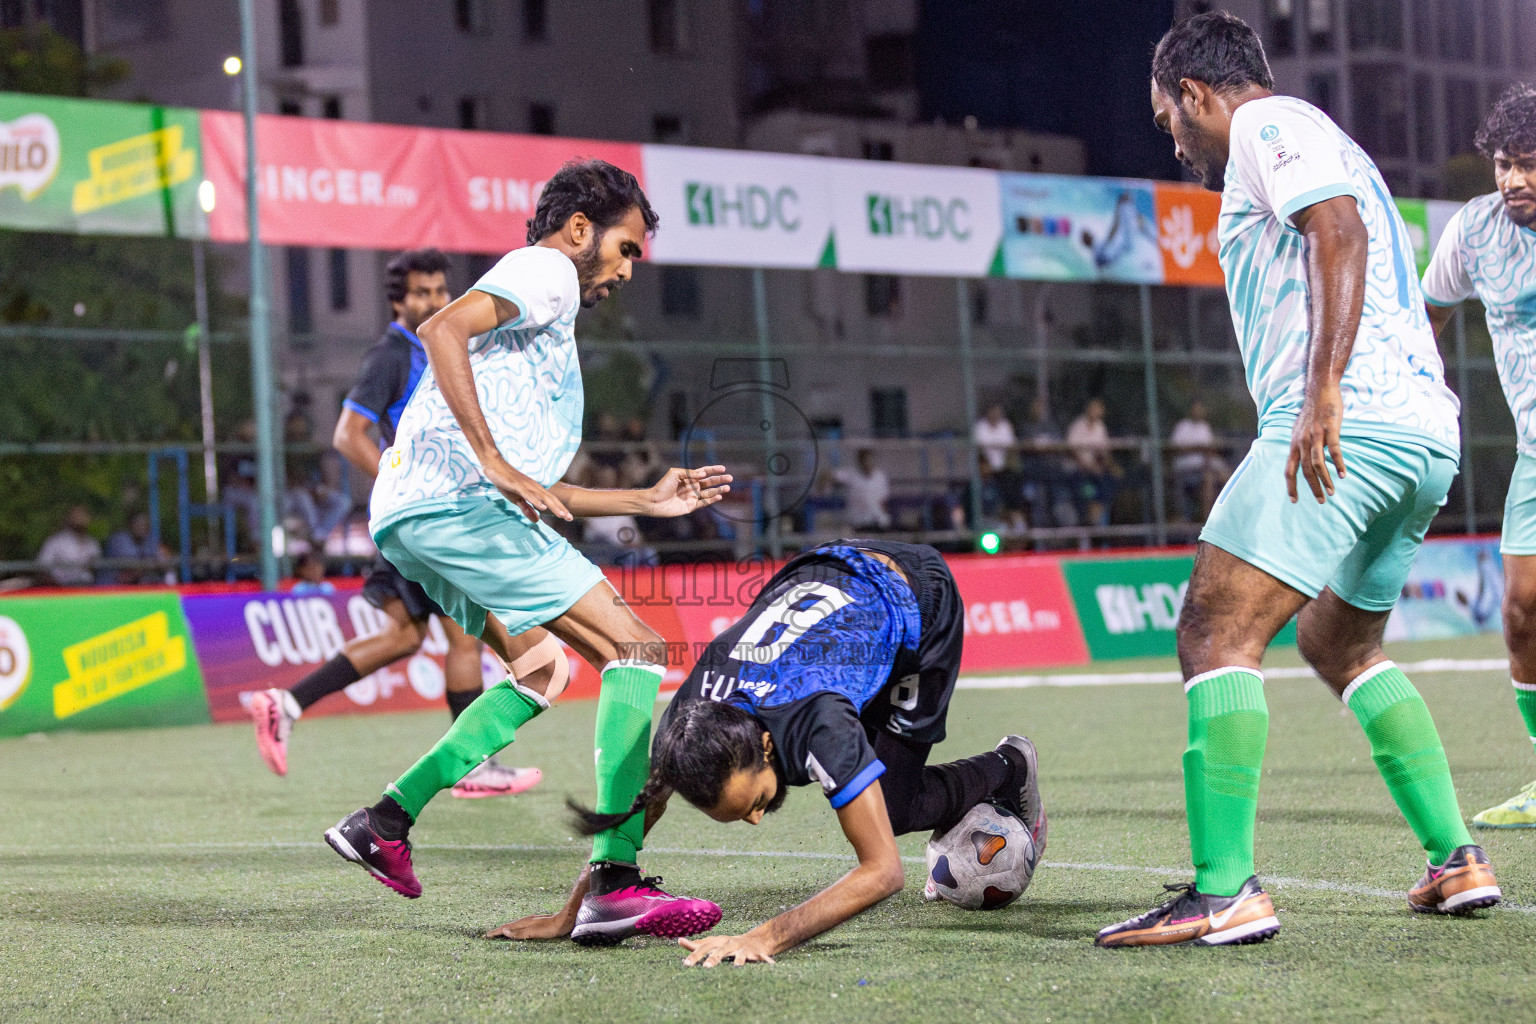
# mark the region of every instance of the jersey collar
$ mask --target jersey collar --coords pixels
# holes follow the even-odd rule
[[[401,334],[415,347],[424,351],[424,347],[418,336],[413,332],[399,324],[398,322],[392,321],[388,328]]]

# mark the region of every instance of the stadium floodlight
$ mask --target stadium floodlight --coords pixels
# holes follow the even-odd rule
[[[236,55],[231,55],[225,59],[222,66],[225,74],[231,76],[237,75],[241,72],[243,64],[241,58]]]
[[[977,542],[977,546],[980,551],[987,554],[998,554],[1002,549],[1002,536],[993,530],[980,535]]]
[[[197,189],[197,196],[200,207],[204,213],[212,213],[215,207],[216,198],[214,185],[211,180],[203,179]]]

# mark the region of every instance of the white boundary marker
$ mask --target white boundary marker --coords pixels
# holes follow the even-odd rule
[[[122,853],[164,851],[243,850],[320,850],[319,840],[311,842],[276,841],[143,844],[106,843],[105,851]],[[848,862],[853,859],[849,854],[799,851],[700,849],[648,847],[647,852],[657,855],[760,859],[782,859]],[[1320,880],[1261,875],[1265,888],[1319,891],[1405,902],[1406,891]],[[1151,875],[1155,877],[1185,879],[1192,877],[1192,869],[1090,862],[1083,863],[1044,861],[1040,866],[1056,870],[1063,870]],[[580,845],[470,844],[417,844],[414,849],[428,851],[475,851],[521,853],[583,853]],[[0,846],[0,856],[79,852],[79,846]],[[1506,902],[1498,904],[1501,909],[1536,916],[1536,906]],[[924,857],[902,857],[904,863],[925,864]],[[98,856],[102,849],[99,844],[91,855]]]

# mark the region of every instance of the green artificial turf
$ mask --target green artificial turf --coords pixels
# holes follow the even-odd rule
[[[921,900],[921,866],[910,864],[906,892],[768,966],[683,969],[680,949],[662,940],[633,940],[614,950],[484,941],[477,934],[515,916],[557,908],[584,854],[565,826],[561,801],[568,792],[591,800],[592,701],[560,706],[526,729],[504,761],[543,767],[545,782],[520,798],[433,803],[413,835],[425,897],[407,902],[340,860],[319,841],[322,830],[376,794],[444,729],[447,714],[322,718],[299,723],[285,780],[267,774],[243,725],[0,740],[0,1021],[658,1021],[1080,1021],[1536,1019],[1536,831],[1480,832],[1511,904],[1470,920],[1411,916],[1400,895],[1422,870],[1421,854],[1377,776],[1357,724],[1315,680],[1274,680],[1267,686],[1272,726],[1260,805],[1258,864],[1280,909],[1281,937],[1253,948],[1098,951],[1090,942],[1096,928],[1149,908],[1188,864],[1179,769],[1185,725],[1184,700],[1175,684],[959,691],[941,758],[988,750],[1004,731],[1025,731],[1038,742],[1051,829],[1047,860],[1024,899],[1003,911],[968,913]],[[803,789],[761,827],[715,824],[678,802],[653,835],[643,863],[674,889],[716,899],[726,911],[722,929],[740,932],[830,883],[850,862],[825,799]],[[1506,677],[1497,672],[1423,674],[1416,678],[1440,725],[1467,814],[1504,798],[1536,773]],[[1398,647],[1398,659],[1498,657],[1497,638]],[[1092,668],[1093,672],[1167,670],[1167,661]],[[902,839],[903,854],[921,857],[923,836]],[[1275,664],[1295,664],[1295,652],[1277,652]]]

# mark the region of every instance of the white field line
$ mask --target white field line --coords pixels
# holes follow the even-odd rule
[[[274,841],[261,842],[233,842],[134,844],[109,843],[95,847],[96,851],[123,853],[163,851],[234,850],[318,850],[322,842]],[[787,851],[673,848],[669,847],[648,847],[650,854],[728,858],[809,860],[847,862],[853,859],[848,854]],[[1310,890],[1376,898],[1404,902],[1405,892],[1374,887],[1320,880],[1270,876],[1262,876],[1265,888]],[[1090,862],[1086,863],[1043,861],[1040,866],[1056,870],[1141,874],[1164,878],[1187,879],[1193,873],[1188,869]],[[584,848],[576,845],[476,844],[416,844],[415,850],[510,852],[515,853],[582,853]],[[25,855],[80,851],[78,846],[58,845],[54,846],[0,846],[0,855]],[[1505,901],[1500,907],[1517,913],[1536,915],[1536,907]],[[925,858],[910,856],[901,858],[905,863],[924,864]]]
[[[1010,689],[1040,687],[1072,687],[1183,682],[1182,673],[1175,671],[1153,672],[1101,673],[987,676],[963,676],[956,682],[956,689]],[[1509,672],[1509,662],[1504,659],[1460,659],[1438,658],[1398,665],[1407,675],[1452,672]],[[1267,668],[1262,671],[1267,680],[1317,678],[1312,669],[1304,666]]]

